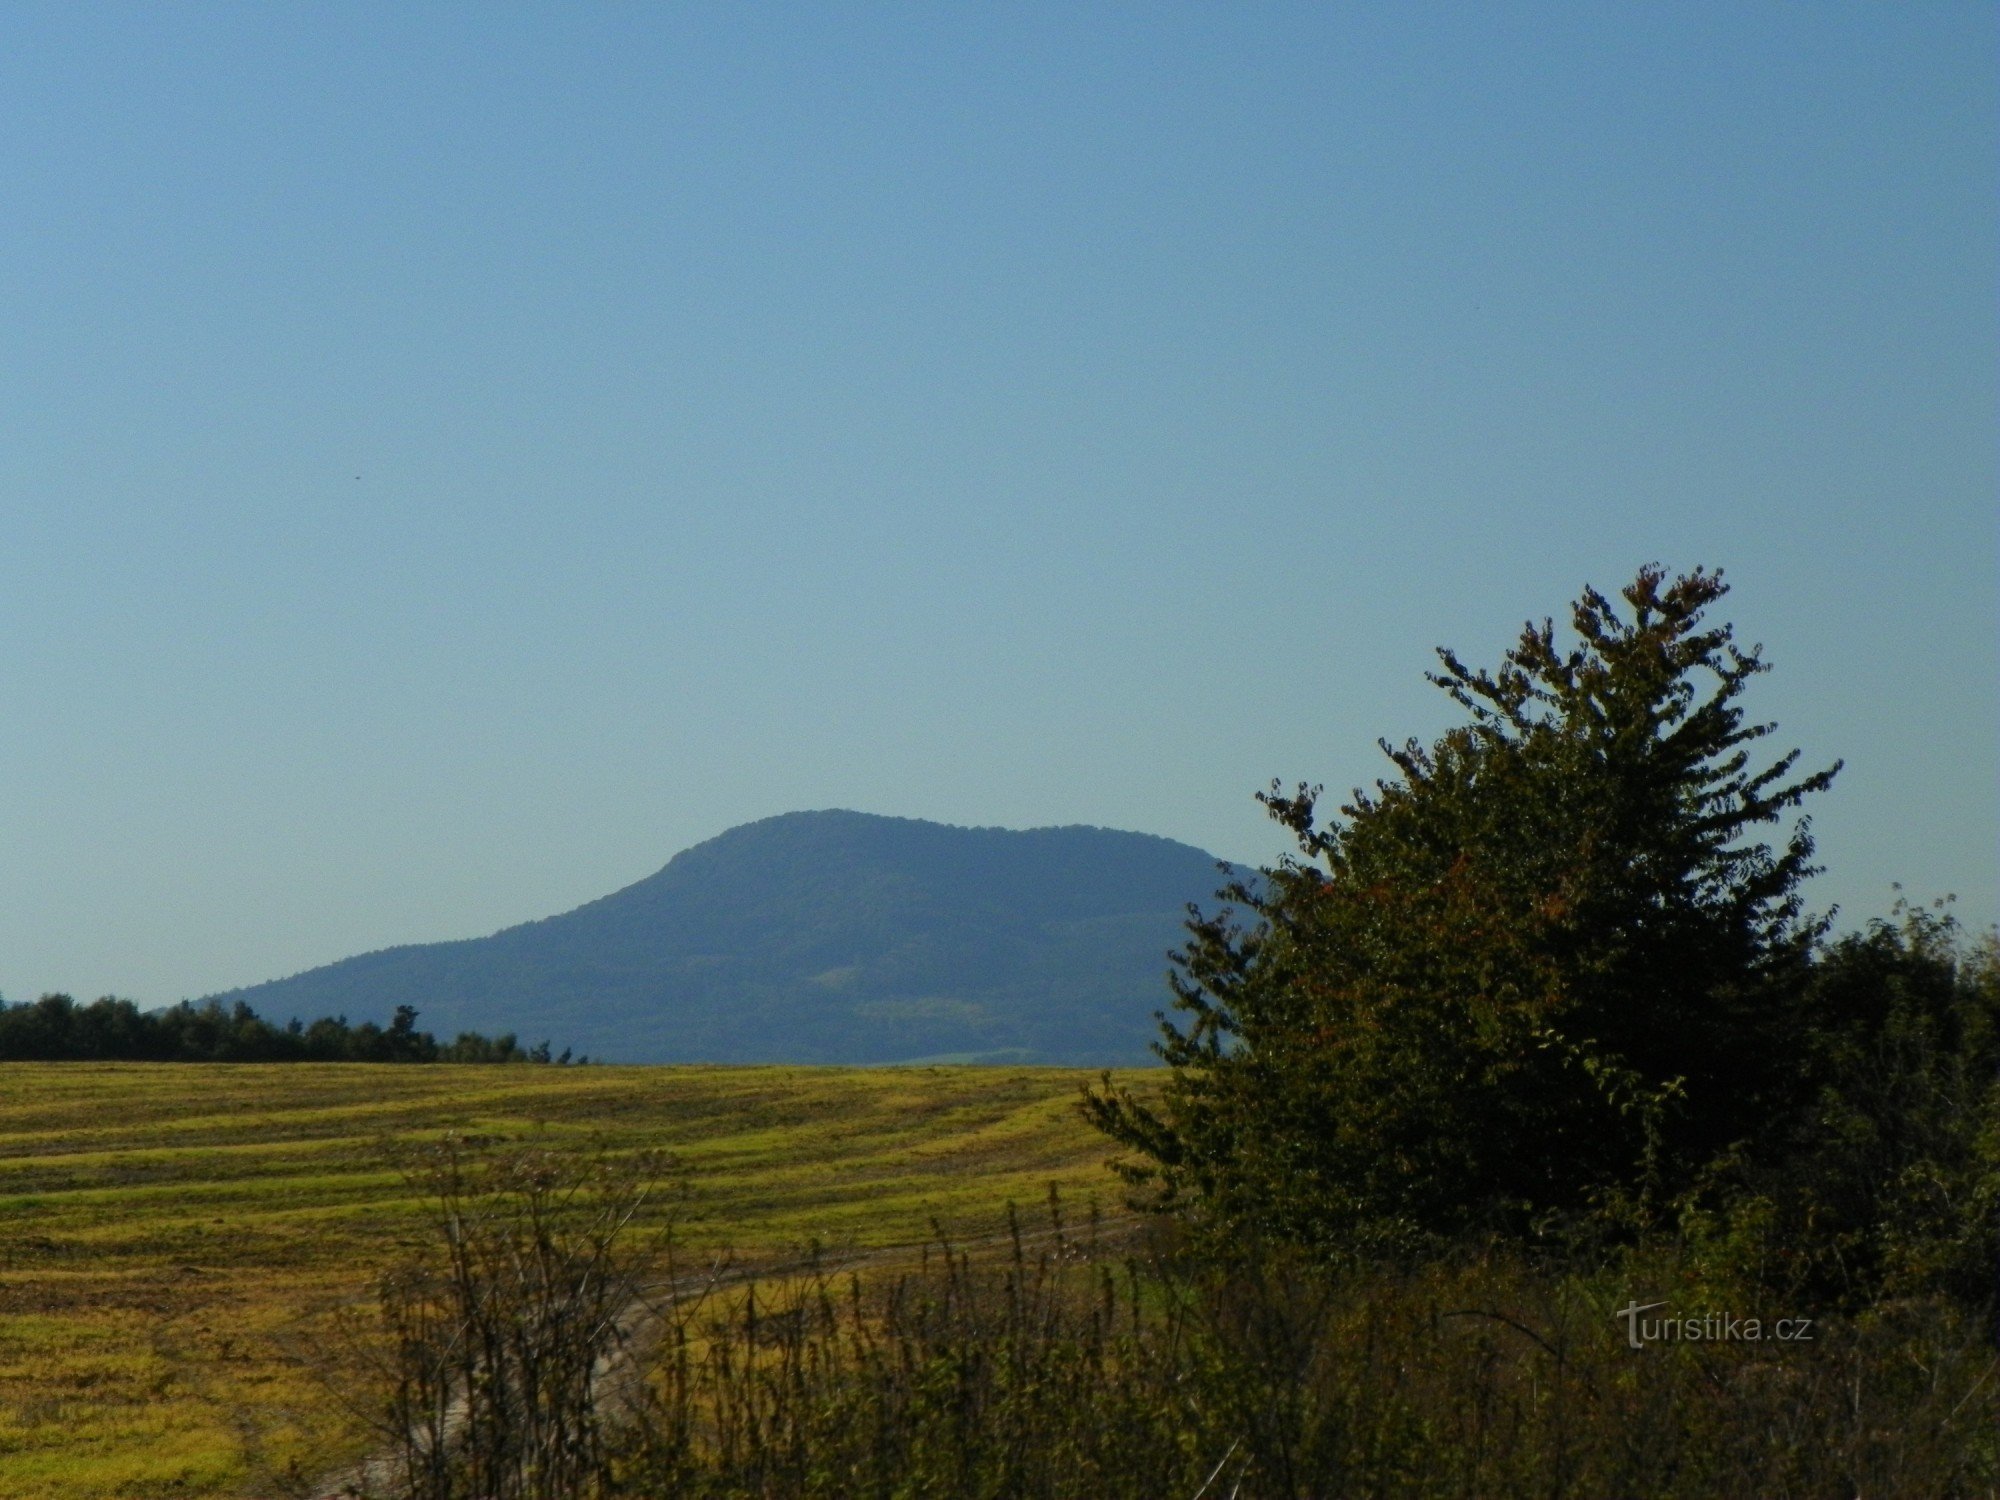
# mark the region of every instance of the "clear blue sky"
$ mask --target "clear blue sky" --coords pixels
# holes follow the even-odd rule
[[[1776,664],[1750,702],[1814,763],[1849,762],[1819,810],[1820,904],[1878,913],[1896,879],[1988,923],[2000,907],[2000,589],[1996,589],[1996,17],[1992,5],[10,6],[0,27],[0,990],[178,1000],[397,942],[474,935],[597,897],[740,821],[831,805],[977,824],[1093,823],[1160,833],[1261,863],[1284,847],[1250,795],[1274,776],[1348,787],[1379,773],[1375,737],[1436,733],[1449,707],[1421,678],[1438,643],[1491,663],[1521,625],[1650,561],[1726,568],[1738,629]]]

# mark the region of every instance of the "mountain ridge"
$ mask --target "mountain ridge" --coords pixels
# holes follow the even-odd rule
[[[1021,830],[966,827],[830,809],[788,813],[737,826],[678,853],[652,875],[567,911],[473,938],[395,945],[208,998],[248,1003],[265,1016],[335,1014],[385,1020],[397,1004],[415,1005],[427,1030],[511,1031],[612,1062],[898,1062],[947,1057],[1110,1065],[1148,1062],[1154,1012],[1167,1007],[1167,952],[1178,944],[1188,902],[1206,902],[1231,869],[1197,848],[1153,835],[1078,825]]]

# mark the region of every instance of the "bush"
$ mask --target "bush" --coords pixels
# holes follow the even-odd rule
[[[635,1229],[662,1198],[663,1158],[572,1158],[538,1150],[484,1158],[453,1137],[406,1162],[407,1177],[430,1209],[432,1239],[381,1285],[379,1330],[361,1338],[377,1376],[362,1413],[384,1448],[356,1482],[410,1500],[569,1500],[600,1493],[610,1477],[610,1431],[626,1389],[617,1377],[639,1358],[653,1257]]]
[[[1894,920],[1880,920],[1830,946],[1814,965],[1795,1051],[1802,1084],[1800,1106],[1774,1121],[1755,1147],[1724,1159],[1683,1206],[1682,1231],[1712,1264],[1852,1310],[1883,1299],[1944,1296],[1970,1309],[1993,1312],[2000,1269],[2000,950],[1993,935],[1970,942],[1940,905],[1929,911],[1901,904]]]

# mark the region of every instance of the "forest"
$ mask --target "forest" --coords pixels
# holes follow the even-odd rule
[[[464,1031],[448,1044],[416,1028],[417,1010],[400,1005],[387,1028],[370,1021],[351,1025],[344,1016],[318,1018],[309,1023],[294,1018],[281,1027],[257,1015],[246,1003],[190,1002],[148,1012],[129,1000],[109,996],[84,1005],[65,994],[49,994],[32,1003],[9,1005],[0,1000],[0,1061],[512,1063],[583,1062],[566,1050],[553,1058],[547,1041],[524,1049],[512,1033],[491,1037]]]

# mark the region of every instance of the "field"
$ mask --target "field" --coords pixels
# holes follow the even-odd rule
[[[0,1064],[0,1494],[11,1500],[280,1495],[287,1473],[315,1475],[351,1456],[358,1438],[329,1383],[341,1379],[330,1327],[339,1310],[363,1307],[374,1277],[420,1232],[420,1207],[395,1164],[395,1148],[454,1132],[496,1144],[671,1151],[691,1185],[679,1238],[692,1250],[774,1255],[815,1237],[837,1248],[891,1246],[924,1239],[933,1217],[968,1235],[992,1229],[1009,1203],[1036,1204],[1054,1182],[1074,1204],[1115,1204],[1118,1185],[1102,1170],[1107,1146],[1075,1112],[1080,1073],[1055,1069],[567,1068],[322,1065]]]

